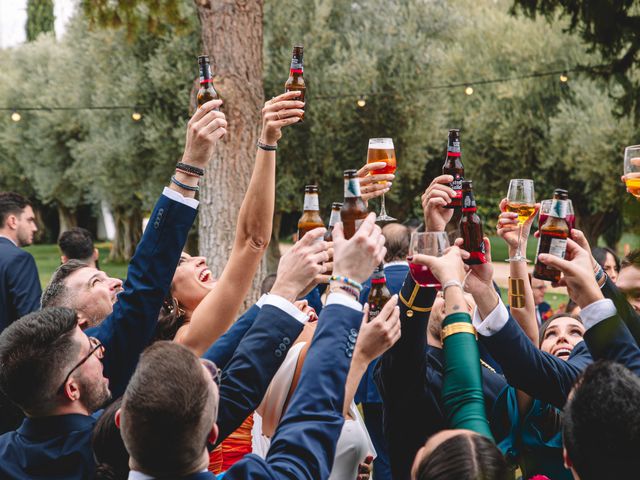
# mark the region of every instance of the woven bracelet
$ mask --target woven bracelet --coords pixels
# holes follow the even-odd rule
[[[204,173],[204,169],[191,165],[183,163],[184,162],[178,162],[176,165],[176,169],[179,169],[192,174],[199,176],[203,176],[205,172]]]
[[[334,275],[330,277],[330,281],[337,281],[343,283],[352,287],[361,292],[363,288],[362,284],[345,276],[338,275]]]
[[[199,186],[192,186],[185,184],[181,182],[176,179],[175,175],[171,177],[171,182],[181,188],[189,191],[198,192],[199,190]]]
[[[197,174],[183,169],[179,167],[176,167],[176,172],[180,172],[188,176],[201,178],[201,176]]]
[[[277,145],[269,145],[264,143],[259,140],[258,139],[257,146],[257,147],[263,150],[268,151],[276,151],[277,149]]]

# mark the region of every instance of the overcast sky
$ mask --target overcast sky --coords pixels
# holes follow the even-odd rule
[[[10,47],[16,45],[25,41],[26,37],[25,25],[26,21],[26,8],[27,0],[0,0],[0,48]],[[54,0],[55,30],[58,39],[63,34],[67,22],[73,13],[76,0]]]

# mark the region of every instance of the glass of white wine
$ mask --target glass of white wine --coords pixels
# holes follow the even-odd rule
[[[521,245],[522,229],[525,222],[535,214],[535,199],[534,182],[530,179],[511,179],[508,190],[507,199],[506,211],[510,212],[514,212],[518,214],[518,220],[519,232],[517,249],[515,255],[506,261],[528,261],[521,251]]]

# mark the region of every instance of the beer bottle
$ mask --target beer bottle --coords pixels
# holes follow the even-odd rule
[[[319,212],[318,185],[306,185],[305,190],[303,213],[298,222],[298,240],[302,239],[305,234],[311,230],[324,227],[324,223]]]
[[[373,320],[380,312],[384,306],[391,298],[391,294],[386,284],[386,279],[384,271],[383,264],[380,264],[373,273],[371,280],[371,287],[367,301],[369,305],[369,312],[368,321]]]
[[[540,233],[533,276],[538,279],[556,282],[560,280],[561,272],[554,268],[546,265],[538,260],[539,253],[547,253],[561,258],[565,257],[567,241],[570,230],[566,219],[568,207],[568,191],[561,189],[555,189],[551,207],[548,217],[540,227]]]
[[[208,55],[203,55],[198,57],[200,81],[200,88],[197,94],[197,103],[199,108],[205,103],[209,101],[219,99],[219,95],[213,87],[211,69]]]
[[[336,223],[340,221],[340,211],[343,204],[339,202],[332,203],[332,208],[328,227],[326,232],[324,236],[324,241],[331,242],[332,240],[332,232],[334,227]]]
[[[303,76],[303,45],[298,45],[293,47],[292,57],[290,69],[290,74],[285,84],[285,92],[294,91],[302,91],[301,95],[296,100],[304,102],[306,88]],[[301,120],[303,120],[304,114]]]
[[[462,215],[459,225],[460,232],[463,239],[463,249],[470,253],[470,257],[463,262],[469,265],[474,265],[486,263],[486,254],[483,236],[483,229],[481,220],[477,213],[477,207],[473,192],[473,187],[472,180],[462,180]]]
[[[462,182],[464,179],[464,167],[461,158],[460,133],[460,129],[450,129],[448,135],[447,153],[442,170],[442,174],[452,175],[455,179],[448,185],[457,192],[457,197],[452,200],[445,208],[460,208],[462,204]]]
[[[343,226],[344,235],[345,239],[350,239],[355,233],[368,214],[367,206],[361,196],[359,180],[357,174],[357,170],[345,170],[343,174],[344,182],[344,199],[340,213]]]

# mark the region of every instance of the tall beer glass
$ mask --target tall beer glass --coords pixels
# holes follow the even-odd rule
[[[633,195],[638,199],[640,199],[640,145],[633,146],[629,146],[625,148],[624,159],[624,172],[627,191]]]
[[[391,138],[373,138],[369,140],[367,163],[382,162],[386,163],[385,167],[371,172],[372,175],[379,174],[393,174],[396,170],[396,159],[393,141]],[[383,193],[381,201],[381,210],[376,219],[377,221],[388,222],[397,220],[393,217],[387,215],[385,205],[385,197]]]
[[[521,240],[523,224],[535,213],[535,199],[534,184],[533,180],[527,179],[512,179],[510,182],[507,197],[507,203],[506,210],[509,212],[516,212],[518,215],[519,232],[517,250],[515,256],[506,260],[508,261],[528,261],[521,251]]]

